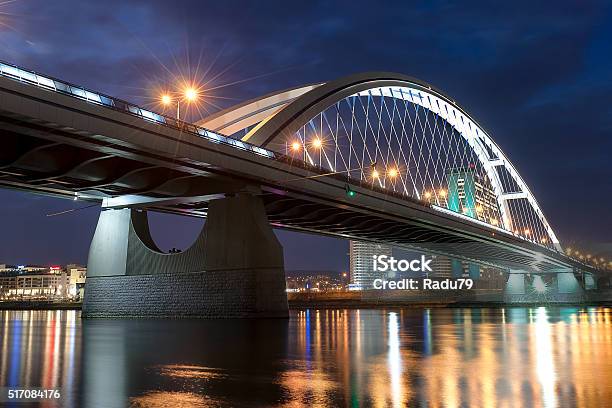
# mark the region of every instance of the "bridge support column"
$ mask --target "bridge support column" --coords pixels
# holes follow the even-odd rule
[[[586,300],[587,298],[584,287],[576,276],[574,272],[561,272],[557,274],[557,288],[558,294],[556,298],[558,302],[581,302]]]
[[[146,212],[128,209],[102,210],[90,249],[82,317],[196,317],[219,318],[288,317],[283,260],[283,250],[267,220],[264,207],[260,198],[246,193],[232,197],[211,201],[205,226],[193,245],[183,252],[176,254],[162,253],[155,245],[149,232]]]
[[[579,282],[575,276],[573,272],[565,272],[557,274],[557,282],[558,292],[561,294],[572,294],[579,293],[583,290]]]
[[[525,274],[521,273],[509,273],[508,277],[508,281],[506,282],[505,293],[507,295],[524,295],[526,291],[525,284]]]
[[[510,271],[508,274],[508,279],[504,291],[504,302],[509,303],[522,303],[526,302],[527,294],[527,286],[525,280],[525,273],[522,271]]]
[[[586,299],[585,291],[573,272],[563,272],[543,274],[535,274],[524,271],[510,271],[504,294],[504,301],[507,303],[540,303],[544,304],[557,303],[568,303],[581,302]]]

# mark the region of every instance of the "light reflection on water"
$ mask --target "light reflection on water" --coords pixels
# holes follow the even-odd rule
[[[608,406],[612,398],[612,308],[542,308],[470,309],[308,310],[292,312],[290,320],[236,321],[154,320],[81,320],[79,311],[0,311],[0,386],[61,388],[63,396],[60,406],[70,407],[313,406],[354,406],[399,407],[408,406],[454,407],[467,406],[506,407]]]

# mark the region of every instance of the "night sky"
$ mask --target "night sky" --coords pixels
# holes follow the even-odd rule
[[[182,75],[205,85],[206,104],[190,114],[191,119],[258,95],[306,83],[322,81],[361,71],[393,71],[419,77],[450,94],[485,127],[521,172],[563,244],[593,246],[611,242],[612,160],[612,21],[609,8],[598,1],[552,2],[547,6],[530,2],[502,2],[489,9],[486,2],[466,4],[447,2],[385,2],[385,7],[375,7],[376,2],[351,2],[111,1],[66,1],[19,0],[0,2],[0,59],[144,105],[151,105],[159,87],[172,87]],[[0,263],[84,263],[99,211],[98,207],[49,218],[47,214],[87,205],[24,193],[1,190],[0,224],[2,228]],[[285,251],[287,269],[346,270],[348,244],[342,240],[279,232]],[[162,248],[187,247],[204,221],[157,215],[152,222],[154,237]]]

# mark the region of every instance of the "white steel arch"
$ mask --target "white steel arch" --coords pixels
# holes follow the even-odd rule
[[[359,92],[359,95],[364,96],[371,94],[382,96],[402,99],[421,106],[439,115],[456,129],[466,140],[474,150],[486,170],[495,190],[506,229],[511,230],[506,202],[510,200],[523,198],[527,199],[536,212],[540,220],[544,225],[551,240],[557,250],[562,250],[560,243],[550,225],[546,219],[535,197],[514,166],[485,130],[480,127],[471,117],[458,108],[455,103],[450,103],[427,90],[409,87],[384,87]],[[498,173],[493,167],[503,166],[509,173],[520,189],[521,193],[504,193],[504,189]],[[489,158],[485,145],[489,147],[496,157],[494,160]]]
[[[226,135],[232,135],[249,128],[276,114],[282,108],[307,92],[321,85],[322,84],[313,84],[266,95],[220,111],[201,120],[196,123],[197,125],[213,131],[222,133]]]
[[[526,201],[548,236],[547,246],[562,251],[561,246],[552,228],[546,219],[534,195],[511,162],[486,131],[463,109],[453,100],[423,81],[399,74],[387,73],[367,73],[355,75],[325,83],[296,88],[262,97],[225,110],[197,124],[232,134],[243,131],[242,140],[258,145],[278,150],[287,145],[290,140],[316,118],[335,105],[352,98],[372,98],[400,100],[420,107],[436,115],[447,123],[462,137],[472,150],[487,175],[495,194],[501,215],[502,227],[525,239],[530,239],[512,228],[511,203],[522,200]],[[326,155],[320,155],[319,162],[334,171],[339,170]],[[315,164],[312,156],[307,150],[305,135],[300,136],[304,147],[303,159]],[[420,198],[419,192],[415,190],[416,198]],[[361,160],[362,174],[365,163]],[[533,217],[529,214],[521,214],[525,217]],[[369,137],[378,137],[370,133]],[[336,139],[336,150],[339,147]],[[509,189],[508,184],[514,186]]]

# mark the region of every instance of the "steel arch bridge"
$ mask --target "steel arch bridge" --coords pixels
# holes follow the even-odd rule
[[[520,238],[559,251],[563,249],[531,190],[508,158],[482,126],[450,97],[423,81],[397,73],[363,73],[320,84],[309,85],[267,95],[226,109],[204,119],[198,125],[302,160],[327,170],[332,174],[345,174],[348,180],[371,185],[423,201],[429,202],[434,209],[509,232]]]
[[[497,267],[509,272],[504,299],[521,302],[529,300],[530,275],[552,274],[547,281],[557,280],[559,300],[584,301],[587,290],[610,285],[604,271],[566,256],[529,188],[492,138],[454,101],[422,81],[396,74],[361,74],[326,83],[310,85],[264,96],[203,119],[198,126],[68,82],[0,62],[0,187],[102,204],[90,251],[85,316],[203,315],[220,317],[287,316],[283,249],[273,233],[273,227],[396,245]],[[208,219],[194,246],[180,254],[162,253],[147,233],[146,211],[159,211]],[[184,290],[176,291],[177,283],[194,294],[194,304],[185,304]],[[218,285],[220,279],[230,279],[231,285]],[[108,298],[109,289],[117,296]]]

